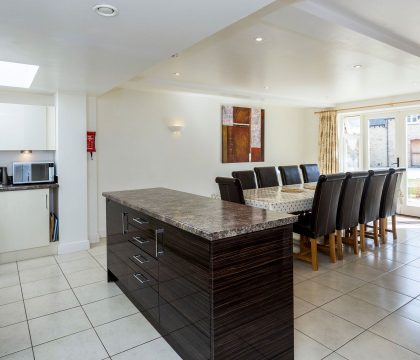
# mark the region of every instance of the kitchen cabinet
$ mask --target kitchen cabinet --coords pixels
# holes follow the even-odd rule
[[[0,150],[8,151],[13,150],[55,150],[55,107],[51,106],[25,105],[17,104],[0,104]]]
[[[114,281],[184,360],[190,360],[293,359],[293,291],[292,224],[294,216],[244,206],[161,188],[106,193],[107,239],[107,259],[108,281]]]
[[[6,191],[0,192],[0,253],[4,252],[20,250],[44,246],[49,245],[49,214],[50,212],[49,189],[32,189],[34,190],[11,191]]]

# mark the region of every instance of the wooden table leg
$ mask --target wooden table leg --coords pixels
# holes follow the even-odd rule
[[[392,215],[392,227],[393,239],[395,240],[397,239],[397,235],[396,220],[396,215]]]
[[[337,239],[336,237],[337,245],[337,255],[339,260],[342,260],[343,258],[343,253],[342,236],[342,230],[337,230]]]
[[[331,262],[335,263],[337,261],[336,256],[335,235],[336,234],[333,233],[329,234],[329,240],[330,256]]]
[[[366,252],[366,247],[365,230],[365,224],[360,224],[360,240],[361,250],[362,252]]]
[[[353,244],[354,250],[354,254],[358,255],[358,239],[357,230],[357,226],[356,226],[351,229],[352,233]]]
[[[312,267],[313,271],[317,271],[318,270],[318,266],[317,247],[317,241],[318,240],[310,238],[311,246],[311,255]]]
[[[375,247],[379,246],[378,235],[378,224],[379,220],[375,220],[373,223],[374,227],[373,226],[374,238]]]

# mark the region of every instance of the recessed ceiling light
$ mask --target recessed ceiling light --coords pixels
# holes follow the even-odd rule
[[[30,87],[39,68],[39,66],[9,62],[0,61],[0,86],[16,87],[23,88],[28,88]]]
[[[362,65],[358,64],[354,65],[353,66],[354,69],[358,69],[362,67]]]
[[[111,5],[103,4],[99,4],[101,5],[95,5],[93,8],[94,11],[99,15],[106,17],[112,17],[117,16],[119,12],[117,8]]]
[[[178,77],[178,76],[182,75],[178,72],[174,72],[176,73],[173,73],[173,75]]]
[[[177,58],[180,56],[178,55],[180,54],[176,53],[172,55],[171,54],[171,58]]]
[[[256,37],[255,40],[257,42],[262,42],[263,40],[263,38],[261,37]]]
[[[269,90],[269,86],[265,86],[264,88],[265,90]]]

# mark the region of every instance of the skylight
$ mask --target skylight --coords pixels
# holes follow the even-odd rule
[[[0,61],[0,86],[16,87],[23,88],[28,88],[30,87],[39,68],[39,66],[9,62]]]

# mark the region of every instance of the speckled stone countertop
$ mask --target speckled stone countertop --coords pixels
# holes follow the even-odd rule
[[[297,216],[279,212],[266,210],[219,200],[164,188],[147,189],[110,192],[104,192],[103,196],[122,205],[146,214],[176,227],[210,240],[215,240],[282,226],[293,223],[297,220]]]
[[[31,190],[41,189],[52,188],[58,188],[60,184],[56,183],[45,183],[41,184],[37,184],[17,185],[8,185],[4,186],[0,185],[0,192],[10,191]]]

